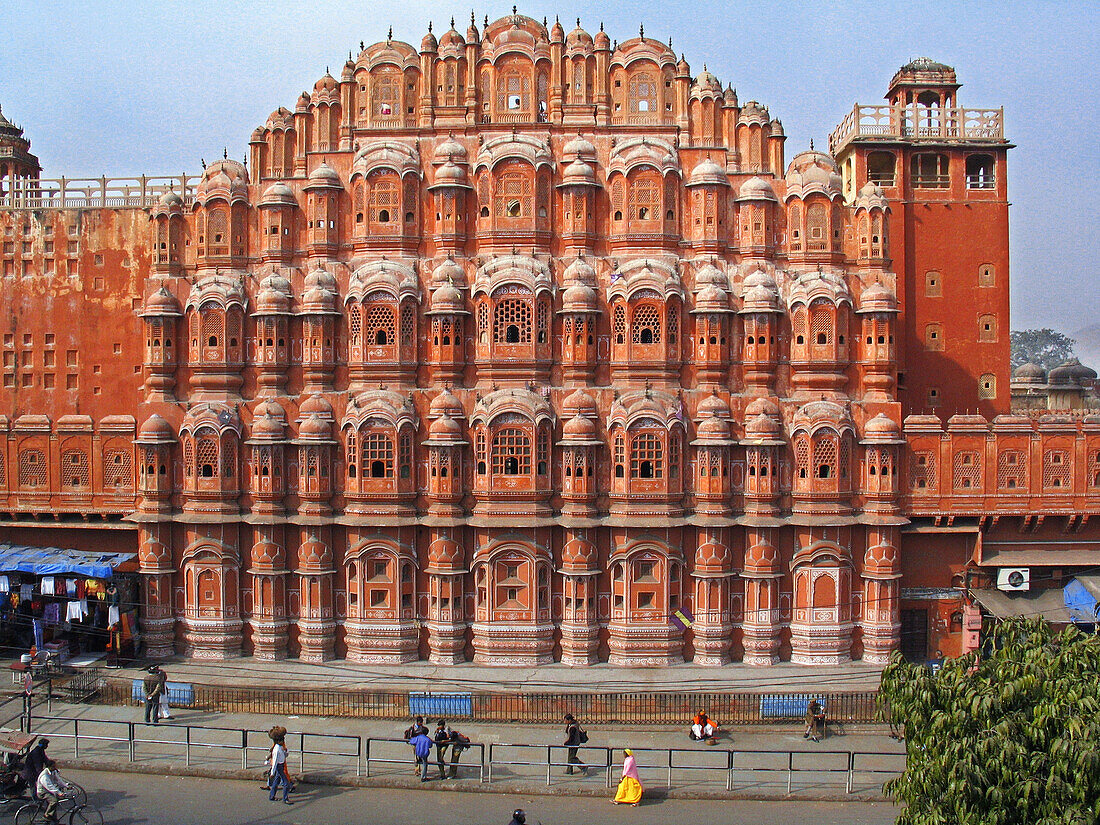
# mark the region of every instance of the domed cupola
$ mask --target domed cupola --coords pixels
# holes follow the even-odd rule
[[[562,294],[562,304],[558,313],[561,317],[561,361],[565,380],[587,384],[593,378],[596,362],[596,325],[601,309],[596,287],[597,283],[595,270],[585,257],[578,257],[567,266],[563,274],[563,282],[567,285]]]
[[[469,313],[466,300],[466,275],[461,265],[448,255],[433,271],[430,308],[426,313],[431,323],[430,344],[431,356],[429,360],[435,383],[461,384],[466,363],[466,338],[469,333]]]
[[[1031,385],[1041,385],[1046,383],[1047,379],[1047,373],[1037,364],[1033,362],[1025,362],[1015,369],[1012,378],[1012,384]]]

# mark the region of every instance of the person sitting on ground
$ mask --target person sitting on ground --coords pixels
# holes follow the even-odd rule
[[[57,805],[73,788],[72,784],[63,779],[55,767],[45,767],[40,774],[36,783],[37,798],[48,801],[45,811],[46,822],[57,823]]]
[[[707,740],[709,741],[714,739],[718,730],[716,723],[710,719],[705,711],[701,710],[693,717],[689,735],[692,740],[698,741]]]
[[[825,713],[824,709],[816,699],[812,699],[808,704],[805,717],[806,721],[806,730],[804,734],[804,738],[809,738],[815,742],[821,741],[818,735],[819,728],[822,736],[824,735],[825,719]]]

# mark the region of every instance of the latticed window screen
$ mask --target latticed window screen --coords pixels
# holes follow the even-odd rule
[[[197,438],[196,445],[198,477],[215,477],[218,473],[218,457],[219,452],[217,438],[212,435]]]
[[[220,342],[222,331],[222,315],[221,310],[211,305],[206,305],[200,310],[202,321],[202,346],[218,346]]]
[[[371,223],[391,224],[398,220],[400,208],[398,182],[392,172],[372,172],[369,179],[370,192],[369,201],[369,219]]]
[[[981,482],[981,468],[980,457],[976,452],[957,452],[953,458],[953,488],[957,490],[970,489],[979,487]]]
[[[658,87],[656,78],[650,73],[640,72],[633,75],[628,81],[628,95],[630,112],[634,114],[643,113],[653,113],[657,111],[657,91]]]
[[[624,197],[625,185],[623,179],[620,177],[612,184],[610,197],[614,217],[617,220],[621,219],[621,214],[624,207]],[[618,215],[614,215],[617,211]]]
[[[531,309],[529,299],[521,298],[504,298],[497,300],[494,310],[494,322],[493,329],[494,343],[531,343]]]
[[[415,344],[416,321],[416,313],[414,308],[411,303],[406,302],[402,307],[401,312],[401,344],[405,347],[411,347]]]
[[[477,311],[478,313],[478,327],[479,333],[487,333],[489,328],[489,307],[487,302],[483,302],[478,305]]]
[[[377,73],[372,79],[372,112],[374,116],[380,116],[384,117],[397,115],[399,111],[399,96],[401,77],[399,73]]]
[[[188,438],[184,440],[184,472],[187,477],[195,477],[195,449],[193,439]]]
[[[6,469],[3,457],[0,455],[0,488],[5,488],[7,485],[6,473]]]
[[[632,436],[631,443],[630,472],[631,478],[664,478],[664,455],[661,435],[651,431],[642,431]]]
[[[394,475],[394,444],[388,433],[376,431],[368,431],[361,437],[362,472],[364,477],[383,478],[393,479]]]
[[[631,181],[630,192],[630,219],[640,221],[657,221],[661,220],[660,207],[660,194],[659,181],[649,176],[644,176]]]
[[[415,175],[410,175],[405,178],[403,186],[404,191],[402,208],[406,211],[403,219],[406,223],[415,220],[417,208],[418,180]]]
[[[488,172],[479,180],[478,189],[478,199],[479,211],[482,207],[487,210],[490,204],[490,182]],[[486,211],[484,216],[488,216],[488,211]]]
[[[62,480],[62,486],[66,489],[87,489],[90,485],[90,472],[88,454],[81,450],[68,450],[63,453],[61,458]]]
[[[411,474],[411,470],[413,462],[413,441],[411,432],[407,427],[399,434],[399,453],[398,457],[399,469],[399,474],[401,478],[409,478]]]
[[[530,475],[532,470],[532,454],[531,439],[525,431],[518,428],[506,427],[496,433],[492,441],[491,456],[492,471],[494,475]]]
[[[353,303],[349,308],[348,316],[349,334],[350,344],[357,346],[362,344],[362,310],[360,305]]]
[[[795,447],[795,458],[798,471],[799,478],[806,478],[810,475],[809,466],[810,454],[808,436],[803,435],[796,440]]]
[[[366,183],[360,183],[353,189],[353,208],[355,215],[355,220],[356,224],[362,224],[364,220],[365,204],[365,197]]]
[[[626,331],[625,310],[621,304],[614,307],[613,324],[615,338],[615,342],[620,344],[624,343]]]
[[[1047,489],[1069,489],[1071,480],[1071,470],[1069,453],[1061,450],[1049,450],[1044,453],[1043,460],[1043,486]]]
[[[669,302],[667,310],[667,321],[666,321],[668,336],[668,344],[674,345],[677,339],[679,323],[679,304],[675,299]]]
[[[395,339],[395,312],[393,306],[379,305],[374,305],[367,310],[366,327],[367,346],[394,344]]]
[[[673,430],[668,433],[668,474],[670,478],[674,479],[679,477],[682,460],[681,451],[681,433],[677,430]]]
[[[242,311],[237,307],[231,307],[226,314],[226,342],[229,347],[233,347],[237,346],[240,340],[242,332]]]
[[[537,301],[537,342],[544,343],[549,340],[549,302],[544,298]]]
[[[837,475],[837,440],[835,435],[831,433],[819,433],[813,437],[813,448],[814,476],[820,479],[832,478]]]
[[[827,237],[828,225],[828,213],[826,208],[823,204],[817,203],[813,203],[807,207],[807,232],[810,242],[824,242]]]
[[[27,449],[20,452],[19,457],[19,485],[23,488],[38,488],[47,486],[47,470],[43,450]]]
[[[482,467],[486,459],[486,438],[484,430],[478,430],[475,441],[475,449],[476,459]],[[484,470],[479,467],[479,472],[484,472]]]
[[[530,97],[531,87],[530,78],[513,72],[505,72],[498,75],[497,92],[497,107],[499,111],[511,110],[528,110],[530,106]],[[518,106],[516,100],[518,96]]]
[[[665,180],[664,185],[664,207],[665,211],[664,218],[669,221],[676,220],[677,198],[679,184],[678,180],[672,176],[668,176]]]
[[[219,244],[228,243],[228,221],[226,209],[214,209],[209,214],[207,224],[207,242],[211,244]]]
[[[503,174],[497,183],[496,214],[501,217],[512,218],[529,218],[533,214],[532,203],[532,188],[529,176],[523,172],[516,171]]]
[[[838,469],[840,479],[847,479],[850,462],[849,451],[850,448],[848,439],[842,436],[838,436],[839,446]]]
[[[1027,487],[1026,464],[1026,458],[1022,452],[1014,450],[1004,450],[998,455],[997,476],[997,485],[999,489],[1023,489]]]
[[[548,426],[542,425],[539,430],[538,437],[538,453],[537,458],[539,474],[547,474],[551,455],[551,441],[550,432]]]
[[[832,327],[829,310],[826,305],[820,305],[815,301],[815,305],[811,307],[811,320],[810,327],[811,343],[818,344],[828,344],[832,342]]]
[[[799,251],[802,247],[801,241],[802,233],[802,228],[801,224],[802,218],[801,206],[796,203],[791,206],[788,219],[788,228],[792,250]]]
[[[358,464],[357,434],[355,430],[349,427],[346,432],[346,468],[348,477],[355,477]]]
[[[133,458],[131,452],[124,450],[109,450],[104,455],[104,468],[103,475],[105,488],[128,488],[132,486],[133,476]]]
[[[910,464],[910,486],[914,489],[923,489],[934,490],[938,487],[937,474],[937,457],[933,452],[927,451],[913,453]]]
[[[660,343],[662,330],[660,314],[658,308],[650,304],[641,304],[633,309],[631,320],[632,343]]]
[[[614,450],[614,464],[618,467],[625,467],[625,439],[621,431],[615,434],[613,452]]]
[[[315,477],[319,475],[319,452],[317,447],[310,447],[304,451],[304,460],[301,461],[301,465],[304,470],[304,475],[309,478]]]
[[[237,462],[237,450],[235,442],[229,439],[232,438],[228,435],[223,438],[221,448],[222,470],[222,476],[225,478],[232,478],[235,474],[235,469]]]
[[[1100,488],[1100,451],[1094,451],[1089,455],[1088,464],[1088,476],[1087,483],[1090,488]],[[0,483],[2,483],[2,473],[3,471],[2,462],[0,462]]]

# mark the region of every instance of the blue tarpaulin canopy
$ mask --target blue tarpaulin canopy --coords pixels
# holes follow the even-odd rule
[[[1064,600],[1074,622],[1086,624],[1095,624],[1100,613],[1100,576],[1077,576],[1064,587]]]
[[[136,553],[99,553],[51,547],[33,547],[0,542],[0,573],[19,572],[41,575],[57,575],[72,574],[95,578],[110,578],[118,566],[135,557]]]

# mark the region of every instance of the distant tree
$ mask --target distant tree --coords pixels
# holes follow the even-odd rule
[[[883,787],[902,809],[897,825],[1083,825],[1100,822],[1100,638],[1071,626],[1060,632],[1041,620],[1015,617],[994,627],[987,658],[974,653],[947,660],[937,674],[925,666],[906,663],[897,652],[883,673],[879,697],[894,721],[903,722],[908,761],[904,773]]]
[[[1075,340],[1050,328],[1010,331],[1011,353],[1011,366],[1013,370],[1027,362],[1036,363],[1046,371],[1071,359],[1074,355]]]

